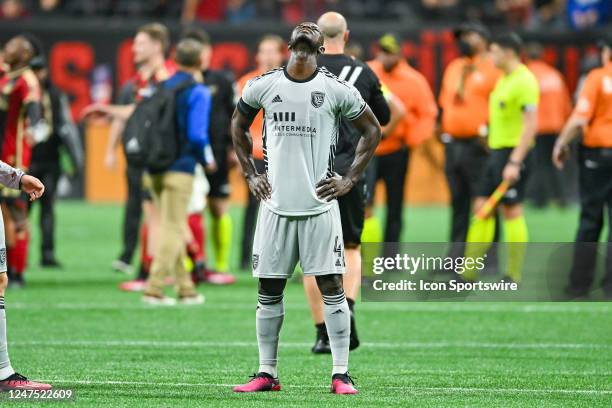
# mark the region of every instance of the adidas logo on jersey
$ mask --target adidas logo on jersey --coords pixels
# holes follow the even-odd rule
[[[280,96],[280,95],[277,94],[274,98],[273,97],[272,103],[278,103],[282,102],[282,100]]]

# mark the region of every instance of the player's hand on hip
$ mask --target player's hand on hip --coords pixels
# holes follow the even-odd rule
[[[256,175],[247,177],[248,186],[250,190],[255,197],[260,200],[266,200],[271,198],[272,188],[269,182],[266,174],[260,174]]]
[[[503,180],[507,181],[511,185],[515,183],[520,179],[521,166],[517,163],[510,162],[504,167],[502,175]]]
[[[23,191],[29,195],[30,201],[33,201],[42,196],[44,192],[45,188],[42,182],[37,178],[26,174],[22,176],[21,181],[21,187],[22,191]]]
[[[347,194],[352,188],[354,184],[352,180],[348,178],[335,174],[334,176],[324,179],[316,185],[318,197],[323,200],[330,201],[340,196]]]
[[[563,169],[565,161],[569,158],[569,148],[565,143],[557,142],[554,147],[552,155],[552,160],[554,164],[558,169]]]

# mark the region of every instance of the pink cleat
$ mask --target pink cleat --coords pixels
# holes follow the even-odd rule
[[[344,374],[334,374],[332,377],[331,392],[335,394],[357,394],[358,390],[354,387],[354,383],[348,372]]]
[[[216,285],[230,285],[236,283],[236,278],[232,274],[226,273],[217,272],[210,270],[206,270],[203,275],[203,282],[206,283]]]
[[[143,292],[146,286],[146,281],[141,279],[135,279],[130,281],[122,282],[119,286],[120,290],[128,292]]]
[[[5,392],[13,390],[49,390],[53,388],[50,384],[40,383],[28,380],[27,378],[17,373],[15,373],[5,379],[0,381],[0,390]]]
[[[281,387],[278,378],[274,378],[270,375],[261,371],[260,373],[252,375],[252,379],[248,383],[234,387],[233,390],[235,392],[251,392],[274,391],[280,391]]]

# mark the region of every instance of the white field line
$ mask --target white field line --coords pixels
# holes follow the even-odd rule
[[[453,303],[449,302],[429,303],[377,303],[368,302],[359,304],[360,310],[369,311],[408,312],[474,313],[492,313],[497,312],[508,313],[587,313],[608,314],[612,312],[612,303],[607,304],[596,304],[582,303],[578,306],[566,303],[548,303],[523,305],[515,303],[500,304],[496,303]],[[6,305],[8,309],[85,310],[115,310],[136,309],[149,310],[155,307],[149,305],[131,302],[95,303],[71,303],[67,302],[49,303],[9,302]],[[247,303],[209,302],[199,307],[212,310],[248,310],[253,311],[257,302],[255,298],[252,302]],[[286,309],[293,310],[308,310],[308,305],[304,302],[303,304],[293,303],[286,304]],[[192,306],[175,306],[179,308],[196,308]],[[160,310],[173,308],[164,307]]]
[[[257,343],[253,341],[230,341],[226,342],[212,341],[161,341],[139,340],[72,340],[44,341],[35,340],[31,341],[21,341],[9,342],[11,346],[89,347],[156,347],[183,348],[206,347],[257,347]],[[362,345],[367,348],[378,349],[435,349],[448,348],[499,349],[582,349],[612,349],[612,344],[566,343],[494,343],[488,342],[484,343],[474,342],[363,342]],[[300,342],[282,342],[278,345],[282,348],[299,348],[310,347],[312,343]]]
[[[404,392],[436,392],[459,393],[517,393],[562,394],[612,395],[612,390],[570,389],[534,389],[512,388],[485,388],[481,387],[477,388],[467,387],[437,387],[401,386],[384,386],[385,389],[400,390]],[[157,383],[146,381],[121,381],[75,380],[55,378],[43,379],[52,383],[66,385],[76,384],[81,385],[108,385],[143,386],[166,387],[189,387],[228,388],[228,390],[236,384],[210,383],[184,383],[180,382],[176,383],[161,382]],[[328,387],[328,385],[290,385],[285,388],[314,389],[323,389]]]

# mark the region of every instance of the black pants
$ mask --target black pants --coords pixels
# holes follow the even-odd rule
[[[259,200],[248,190],[248,203],[245,211],[241,249],[241,266],[246,266],[250,265],[252,248],[253,242],[258,209],[259,207]],[[259,174],[265,172],[265,165],[263,160],[255,160],[255,166]]]
[[[612,220],[612,149],[593,149],[582,147],[579,153],[579,168],[580,200],[581,206],[579,227],[576,237],[576,242],[573,265],[569,277],[569,287],[575,292],[587,293],[590,289],[594,278],[597,253],[597,246],[593,243],[598,242],[604,223],[604,214],[607,210],[608,225],[608,245],[605,276],[602,285],[608,293],[612,293],[612,228],[610,228],[610,220]]]
[[[542,207],[548,204],[551,200],[555,200],[564,205],[569,201],[568,194],[569,186],[567,182],[568,178],[568,170],[559,171],[552,162],[552,154],[557,135],[553,134],[542,134],[537,137],[535,146],[533,150],[533,154],[531,170],[527,184],[526,196],[537,206]]]
[[[472,203],[477,194],[477,188],[485,167],[488,153],[478,139],[478,137],[467,139],[454,139],[445,144],[445,172],[451,196],[452,218],[450,236],[450,241],[459,243],[466,242],[471,216],[471,209]]]
[[[126,203],[123,224],[123,249],[119,259],[127,264],[131,263],[139,238],[139,232],[142,215],[142,207],[143,191],[142,180],[144,171],[142,168],[128,165],[126,173],[128,195]]]
[[[387,211],[384,238],[385,242],[399,242],[402,228],[402,216],[404,200],[404,190],[406,175],[409,159],[409,152],[407,148],[403,148],[395,152],[390,154],[377,157],[377,179],[382,179],[385,185],[387,205]]]
[[[30,170],[30,174],[41,180],[45,187],[45,191],[39,201],[41,206],[40,221],[40,227],[42,235],[41,249],[42,259],[54,259],[54,251],[55,247],[54,243],[55,229],[55,215],[54,206],[56,198],[57,186],[61,173],[60,169],[58,165],[40,166],[33,165]]]

